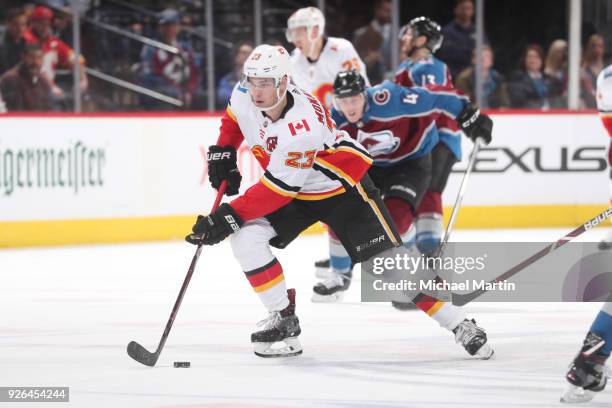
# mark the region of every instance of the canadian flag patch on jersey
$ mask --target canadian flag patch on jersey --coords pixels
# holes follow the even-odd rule
[[[292,136],[310,131],[310,129],[306,119],[303,119],[299,121],[290,122],[288,125],[290,131]]]

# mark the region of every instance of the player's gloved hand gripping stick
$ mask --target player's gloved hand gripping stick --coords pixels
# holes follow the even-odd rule
[[[194,256],[189,267],[188,271],[175,303],[156,351],[152,353],[147,350],[141,345],[135,341],[131,341],[127,347],[127,352],[130,357],[142,364],[149,366],[154,366],[158,359],[168,337],[173,324],[194,271],[203,247],[203,243],[199,243]],[[227,186],[227,181],[223,181],[220,185],[211,213],[215,212],[219,206]]]

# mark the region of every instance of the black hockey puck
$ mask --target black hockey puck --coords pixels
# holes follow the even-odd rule
[[[178,362],[174,362],[174,367],[177,368],[189,368],[190,366],[190,362],[180,362],[176,361]]]

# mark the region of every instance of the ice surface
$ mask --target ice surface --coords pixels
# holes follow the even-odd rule
[[[70,386],[70,403],[51,406],[90,407],[276,408],[285,407],[497,407],[559,407],[558,398],[565,385],[563,375],[601,304],[513,303],[479,303],[467,306],[468,315],[476,318],[487,331],[497,358],[489,361],[472,360],[454,341],[453,336],[420,312],[398,312],[386,304],[359,304],[358,281],[340,304],[311,304],[310,293],[314,278],[312,262],[327,255],[324,236],[309,236],[301,238],[284,251],[277,251],[289,285],[298,288],[297,311],[302,323],[304,355],[296,358],[267,360],[254,356],[248,339],[256,322],[267,315],[231,255],[228,243],[205,249],[165,349],[154,369],[137,364],[126,355],[125,346],[133,339],[154,351],[195,249],[183,242],[13,250],[0,250],[0,386]],[[569,230],[456,231],[452,240],[554,241]],[[612,391],[604,390],[589,407],[612,407]],[[584,238],[596,241],[608,231],[597,228]],[[173,361],[191,361],[191,368],[173,369]],[[4,406],[28,407],[41,404],[0,404]]]

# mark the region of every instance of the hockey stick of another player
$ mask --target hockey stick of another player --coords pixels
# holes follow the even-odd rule
[[[482,145],[482,140],[478,137],[476,140],[469,160],[467,169],[465,171],[460,187],[445,233],[444,237],[437,250],[435,257],[439,257],[442,255],[447,244],[462,203],[463,197],[465,193],[469,179],[473,169],[477,155]]]
[[[199,244],[189,267],[188,271],[181,288],[158,346],[155,352],[151,353],[138,343],[134,341],[130,342],[127,347],[127,352],[130,357],[140,363],[151,367],[155,365],[159,357],[171,330],[173,324],[194,271],[198,260],[202,250],[202,244]],[[224,180],[219,189],[213,206],[211,212],[215,211],[219,206],[226,189],[227,181]]]
[[[555,242],[550,244],[538,252],[531,256],[488,283],[498,283],[506,280],[537,261],[556,249],[564,245],[573,239],[604,221],[612,215],[612,208],[609,208],[588,221]],[[464,294],[452,294],[453,305],[462,306],[472,301],[488,291],[485,289],[480,289],[470,293]]]

